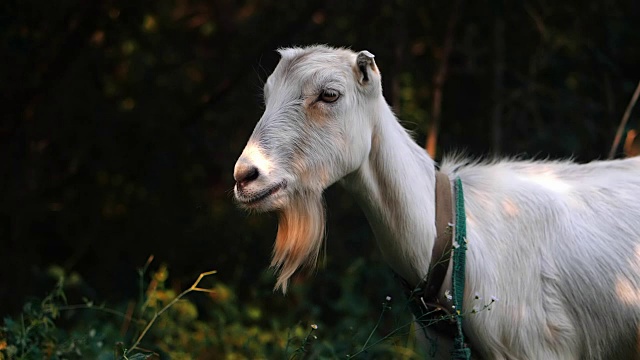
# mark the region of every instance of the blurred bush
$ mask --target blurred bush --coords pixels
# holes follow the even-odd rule
[[[168,270],[164,265],[148,277],[141,271],[141,282],[145,287],[139,299],[123,303],[113,308],[89,299],[79,304],[68,304],[65,291],[80,284],[68,285],[63,273],[53,272],[60,277],[53,291],[41,301],[33,300],[25,304],[21,313],[15,317],[6,317],[0,331],[0,359],[186,359],[260,359],[289,358],[322,359],[351,357],[386,359],[397,359],[400,353],[404,359],[418,358],[421,354],[413,349],[412,321],[403,298],[392,301],[391,295],[386,295],[381,304],[371,305],[353,281],[369,282],[394,281],[388,275],[364,271],[363,261],[357,261],[350,269],[349,279],[332,285],[339,286],[339,295],[330,302],[337,316],[327,317],[323,309],[324,305],[306,302],[298,308],[287,311],[278,308],[284,305],[279,297],[269,301],[254,299],[239,300],[233,288],[216,280],[214,275],[204,277],[179,294],[167,286]],[[303,286],[298,288],[295,297],[305,298],[317,293],[314,289]],[[341,320],[329,323],[323,320],[336,317]]]

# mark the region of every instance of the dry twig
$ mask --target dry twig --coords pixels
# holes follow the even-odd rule
[[[613,158],[621,140],[632,110],[640,95],[640,81],[639,81],[635,91],[626,109],[619,126],[612,146],[608,157],[609,159]]]

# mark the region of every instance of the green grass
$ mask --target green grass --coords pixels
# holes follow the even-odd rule
[[[81,303],[69,304],[64,291],[69,288],[66,274],[55,271],[58,281],[52,291],[42,299],[28,301],[20,314],[5,318],[0,329],[0,359],[137,359],[360,359],[416,359],[424,357],[416,348],[413,333],[415,329],[404,297],[394,292],[392,300],[380,295],[382,302],[370,299],[371,294],[393,285],[395,281],[388,271],[367,269],[362,260],[355,261],[345,274],[326,286],[336,290],[336,297],[322,295],[323,288],[300,284],[286,297],[270,292],[257,292],[253,295],[240,297],[232,285],[221,283],[214,271],[202,273],[191,286],[179,292],[168,286],[169,273],[167,266],[162,265],[152,272],[148,272],[151,259],[139,271],[139,296],[114,305],[103,304],[94,299],[83,299]],[[272,282],[271,276],[263,276],[262,282]],[[372,291],[372,284],[382,285]]]

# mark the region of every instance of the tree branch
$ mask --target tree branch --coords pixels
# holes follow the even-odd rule
[[[609,153],[608,159],[613,159],[614,156],[619,145],[621,140],[632,110],[640,95],[640,81],[639,81],[635,91],[626,109],[619,126],[613,143],[611,149]]]
[[[440,123],[441,119],[442,97],[443,87],[448,74],[448,66],[449,58],[453,48],[454,35],[454,31],[458,21],[462,0],[456,0],[449,18],[442,51],[440,66],[433,79],[433,85],[434,89],[432,105],[432,120],[427,130],[427,139],[425,148],[433,159],[436,155],[436,149]]]

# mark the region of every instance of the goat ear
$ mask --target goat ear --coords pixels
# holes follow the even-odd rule
[[[374,73],[378,73],[378,70],[374,60],[374,55],[367,50],[363,50],[358,53],[356,59],[356,63],[358,70],[359,76],[359,83],[364,84],[370,81]]]

